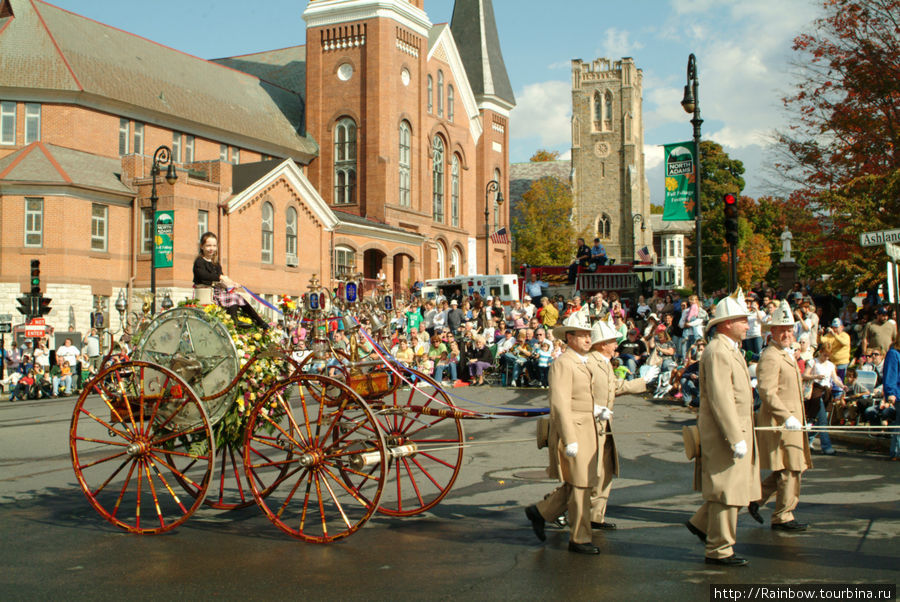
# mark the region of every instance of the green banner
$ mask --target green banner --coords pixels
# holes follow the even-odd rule
[[[154,247],[155,259],[155,267],[160,268],[173,267],[174,214],[172,210],[165,211],[157,211],[155,217],[156,231],[156,235]]]
[[[693,141],[664,145],[665,179],[665,196],[663,221],[691,220],[695,219],[694,210],[694,198],[696,182],[695,175],[694,146]]]

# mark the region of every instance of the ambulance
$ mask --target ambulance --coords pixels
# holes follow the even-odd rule
[[[422,298],[426,300],[442,297],[446,299],[472,297],[476,292],[483,298],[490,296],[495,298],[499,297],[504,306],[509,306],[520,300],[519,287],[519,276],[512,274],[499,274],[486,276],[476,275],[426,280],[421,290]]]

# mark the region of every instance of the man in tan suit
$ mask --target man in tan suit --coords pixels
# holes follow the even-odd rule
[[[600,376],[594,382],[594,417],[599,422],[598,459],[598,482],[591,493],[591,527],[597,529],[611,530],[616,528],[615,524],[604,520],[613,477],[619,475],[619,463],[614,439],[612,435],[612,420],[614,400],[616,395],[640,393],[646,391],[646,381],[640,378],[636,378],[630,381],[620,380],[616,378],[609,360],[615,355],[618,334],[614,327],[606,322],[599,321],[592,327],[590,359],[597,366]]]
[[[732,547],[736,540],[738,510],[760,497],[759,467],[753,421],[753,397],[748,368],[739,347],[748,330],[747,310],[743,295],[739,289],[717,304],[714,317],[707,327],[716,326],[716,333],[701,357],[700,372],[701,401],[698,425],[700,435],[701,461],[695,476],[695,489],[699,483],[705,502],[685,525],[706,544],[706,564],[730,566],[747,565],[747,560],[736,556]]]
[[[808,436],[800,430],[805,422],[800,373],[791,346],[793,339],[793,319],[787,302],[782,300],[780,307],[773,313],[767,326],[771,333],[771,342],[762,353],[757,368],[758,388],[761,404],[757,417],[757,425],[783,427],[786,431],[760,431],[758,435],[761,468],[774,471],[761,483],[761,499],[750,502],[748,509],[752,517],[760,523],[764,522],[758,510],[776,493],[775,510],[772,516],[772,529],[788,531],[803,531],[808,526],[795,520],[793,512],[799,501],[801,473],[812,466]]]
[[[545,541],[544,527],[546,520],[554,520],[568,510],[570,526],[569,550],[576,553],[599,554],[600,550],[591,542],[592,534],[590,517],[591,490],[598,483],[597,454],[598,432],[594,416],[593,381],[599,378],[598,369],[587,357],[590,347],[590,327],[580,322],[580,314],[572,314],[561,326],[554,328],[554,337],[566,340],[568,349],[553,362],[549,372],[551,429],[558,434],[555,447],[563,484],[537,504],[526,508],[525,513],[540,541]]]

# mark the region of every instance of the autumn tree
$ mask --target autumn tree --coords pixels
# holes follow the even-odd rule
[[[846,289],[869,287],[882,280],[883,250],[859,247],[858,238],[860,232],[894,228],[900,223],[900,196],[896,195],[900,168],[900,0],[821,0],[825,15],[816,21],[811,30],[796,37],[793,46],[796,56],[795,90],[783,101],[791,117],[791,126],[776,135],[780,174],[797,189],[790,198],[795,205],[807,208],[821,217],[809,270],[831,274],[834,282]]]
[[[526,263],[532,265],[558,265],[570,263],[576,232],[571,220],[573,205],[572,190],[568,184],[552,176],[546,176],[533,182],[530,188],[524,193],[518,206],[519,214],[512,218],[512,231],[516,246],[515,258],[517,263]]]
[[[749,290],[752,284],[766,278],[772,265],[772,248],[766,236],[753,230],[751,221],[742,216],[739,220],[739,241],[736,251],[737,258],[736,269],[738,282],[745,290]],[[720,262],[727,275],[730,268],[729,254],[726,250],[720,257]],[[752,200],[745,197],[746,201],[752,202]]]
[[[530,159],[530,162],[540,162],[555,161],[559,159],[560,155],[560,151],[552,151],[544,149],[538,149]]]

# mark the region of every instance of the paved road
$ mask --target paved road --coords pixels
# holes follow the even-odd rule
[[[254,508],[230,512],[202,509],[176,531],[160,536],[133,536],[120,532],[94,514],[78,487],[69,462],[67,440],[72,399],[0,404],[0,559],[0,596],[4,600],[65,599],[220,599],[303,598],[315,600],[448,599],[572,599],[685,600],[708,599],[710,583],[898,583],[900,561],[900,467],[873,451],[838,446],[838,457],[814,456],[815,468],[805,477],[798,517],[813,527],[798,535],[775,533],[741,513],[737,551],[751,560],[750,567],[725,570],[703,564],[703,547],[682,525],[700,503],[700,494],[691,491],[692,466],[684,459],[679,428],[696,416],[672,404],[625,396],[616,405],[617,431],[654,431],[645,435],[619,435],[623,477],[615,481],[608,518],[619,525],[618,531],[594,534],[603,554],[596,558],[566,552],[567,533],[551,529],[546,545],[538,543],[523,515],[523,506],[536,501],[555,486],[541,477],[547,454],[533,445],[534,419],[505,419],[466,422],[467,437],[477,445],[467,448],[462,472],[449,497],[427,514],[405,520],[376,516],[357,535],[325,547],[286,538]],[[474,388],[453,390],[476,402],[532,407],[546,406],[544,391]]]

